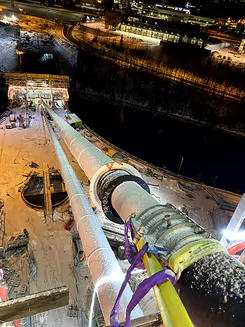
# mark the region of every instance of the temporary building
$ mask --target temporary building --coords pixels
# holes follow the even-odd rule
[[[69,113],[71,114],[67,115],[67,121],[72,127],[77,128],[82,128],[82,120],[75,114],[73,113]]]

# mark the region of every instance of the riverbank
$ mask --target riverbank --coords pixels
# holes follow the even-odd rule
[[[173,117],[180,117],[180,119],[197,124],[216,127],[226,132],[228,130],[233,132],[237,135],[242,133],[245,128],[245,120],[244,103],[239,103],[225,99],[224,97],[213,94],[186,84],[183,82],[169,81],[163,76],[156,76],[149,71],[142,71],[136,70],[132,67],[120,67],[116,64],[81,50],[78,57],[77,69],[72,74],[72,78],[71,89],[75,89],[82,97],[95,97],[102,101],[112,104],[141,108],[145,111],[150,111],[153,115],[157,114],[161,114]]]
[[[134,102],[123,100],[111,100],[110,98],[106,98],[102,96],[95,92],[86,90],[82,95],[83,98],[89,101],[92,101],[98,104],[102,102],[112,105],[136,109],[140,111],[143,111],[151,113],[154,115],[165,116],[182,122],[188,124],[193,124],[197,126],[206,126],[225,133],[236,136],[241,137],[245,137],[245,129],[237,130],[231,129],[224,125],[216,124],[218,125],[213,125],[209,122],[203,121],[187,115],[183,115],[176,113],[170,113],[166,111],[160,110],[154,110],[150,107],[147,107],[144,103],[140,104],[136,102]],[[81,92],[81,90],[78,91]]]
[[[100,135],[111,143],[141,159],[154,165],[159,167],[164,168],[177,174],[180,169],[180,174],[204,183],[208,185],[232,191],[240,194],[244,192],[245,178],[242,173],[245,154],[241,150],[244,146],[244,137],[238,136],[219,129],[208,124],[203,124],[185,119],[184,123],[182,117],[175,117],[164,115],[159,115],[155,112],[143,110],[140,106],[131,105],[130,107],[115,104],[115,102],[104,102],[102,97],[91,97],[91,95],[85,99],[81,94],[75,94],[73,90],[70,94],[70,110],[78,115],[84,123],[94,130]],[[181,165],[182,157],[184,163]]]

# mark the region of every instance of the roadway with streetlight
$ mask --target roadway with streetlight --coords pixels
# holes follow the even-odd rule
[[[64,9],[44,6],[39,5],[30,3],[26,3],[18,1],[14,1],[14,6],[11,6],[11,4],[6,4],[6,0],[0,0],[0,6],[7,9],[15,11],[19,11],[20,13],[19,8],[23,9],[24,12],[29,15],[36,16],[52,20],[61,20],[69,22],[74,23],[80,22],[84,15],[84,14],[91,15],[91,14],[81,12],[77,12]]]

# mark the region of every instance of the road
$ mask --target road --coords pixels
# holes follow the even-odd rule
[[[73,23],[79,22],[84,14],[86,15],[90,15],[97,16],[94,14],[83,12],[77,12],[64,9],[37,5],[38,4],[29,3],[18,1],[14,1],[15,9],[22,8],[27,14],[44,18],[52,20],[56,19]],[[201,31],[206,32],[210,35],[209,36],[220,40],[224,42],[235,43],[239,44],[241,41],[241,37],[227,34],[205,28],[201,28]],[[7,5],[5,0],[0,0],[0,5],[11,8],[11,3]]]
[[[48,20],[53,20],[55,19],[69,22],[74,23],[80,22],[81,19],[85,13],[76,12],[63,9],[44,6],[28,3],[26,3],[18,1],[14,1],[15,7],[13,7],[17,10],[19,9],[17,8],[22,8],[28,15],[37,16],[43,18],[50,19]],[[6,0],[0,0],[0,6],[9,7],[11,10],[11,4],[6,5]],[[92,14],[87,14],[90,15]]]
[[[73,30],[73,26],[69,26],[65,25],[63,27],[63,33],[62,38],[71,43],[75,45],[80,47],[81,45],[82,47],[81,41],[80,41],[73,37],[72,30]]]
[[[203,32],[208,33],[210,38],[214,38],[219,40],[223,42],[232,43],[240,44],[242,37],[241,36],[237,36],[229,34],[227,34],[217,31],[205,28],[201,28],[200,31]]]

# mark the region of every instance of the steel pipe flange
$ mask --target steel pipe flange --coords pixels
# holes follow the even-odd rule
[[[101,201],[99,198],[97,190],[98,183],[103,175],[108,172],[112,170],[123,170],[131,175],[136,176],[140,178],[142,178],[139,172],[132,166],[126,163],[120,162],[112,162],[103,166],[99,169],[97,171],[93,176],[90,182],[90,197],[92,201],[95,205],[99,211],[103,212]]]
[[[109,181],[101,191],[100,197],[101,199],[102,207],[103,211],[107,218],[115,223],[120,224],[124,224],[124,222],[117,213],[113,207],[111,203],[111,195],[118,185],[128,181],[132,181],[136,183],[147,192],[150,193],[150,190],[148,184],[141,178],[137,176],[129,174],[125,175],[119,176],[118,177],[116,176],[114,180]]]

